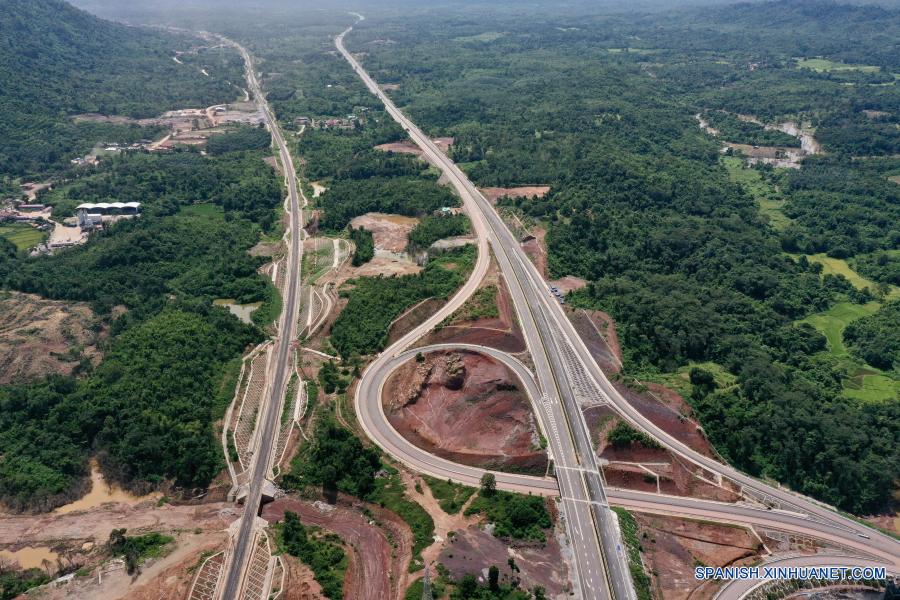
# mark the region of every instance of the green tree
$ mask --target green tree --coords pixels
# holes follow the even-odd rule
[[[494,474],[489,472],[487,472],[482,475],[480,483],[480,493],[487,497],[493,496],[496,491],[496,478]]]

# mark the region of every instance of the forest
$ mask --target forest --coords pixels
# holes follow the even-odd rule
[[[406,309],[416,303],[429,298],[445,299],[460,287],[465,280],[475,261],[475,250],[470,246],[435,253],[420,273],[394,277],[362,277],[349,281],[346,287],[340,290],[341,296],[349,298],[348,303],[332,326],[330,340],[342,357],[349,358],[353,356],[374,354],[385,347],[391,323]]]
[[[199,45],[197,38],[105,22],[60,0],[5,0],[0,27],[0,174],[13,177],[30,177],[67,167],[70,159],[88,152],[97,142],[128,142],[153,135],[157,131],[129,125],[74,123],[73,115],[92,113],[140,118],[156,117],[164,111],[191,106],[206,106],[238,97],[239,90],[227,81],[241,81],[241,62],[238,54],[224,49],[204,49],[182,55],[182,65],[173,60],[176,50],[188,50]],[[210,76],[203,76],[199,69],[206,69]]]
[[[233,391],[221,387],[226,367],[265,336],[259,328],[239,322],[224,309],[211,305],[215,298],[233,298],[240,302],[273,301],[270,284],[256,271],[263,261],[246,253],[274,223],[274,209],[281,201],[281,186],[274,171],[263,162],[261,151],[237,151],[205,157],[192,150],[168,155],[126,155],[104,164],[99,170],[58,187],[44,199],[65,215],[78,201],[131,198],[145,203],[142,217],[112,225],[82,246],[51,256],[31,258],[6,250],[0,258],[0,274],[4,287],[56,299],[89,302],[98,314],[114,316],[103,362],[79,379],[53,377],[37,384],[0,387],[0,442],[5,449],[0,465],[0,502],[14,509],[49,510],[81,494],[86,480],[89,455],[96,454],[107,477],[134,491],[147,491],[169,480],[182,489],[204,488],[222,468],[221,446],[213,434],[212,423],[222,415]]]
[[[891,157],[900,105],[900,88],[882,74],[900,73],[898,55],[887,51],[900,32],[897,10],[798,0],[669,12],[664,15],[573,15],[564,10],[540,22],[497,11],[488,23],[444,16],[447,26],[436,32],[427,21],[386,17],[363,22],[348,43],[352,51],[366,46],[365,66],[377,81],[398,85],[391,96],[430,135],[456,138],[451,154],[480,186],[551,185],[551,192],[541,199],[506,200],[510,209],[536,219],[547,231],[550,276],[574,275],[589,280],[587,287],[571,295],[573,305],[607,310],[615,317],[629,375],[652,379],[698,362],[713,361],[736,377],[739,385],[725,390],[700,386],[688,401],[720,454],[748,473],[772,477],[795,489],[862,515],[888,508],[900,473],[900,431],[889,425],[900,417],[900,398],[863,402],[846,394],[851,368],[819,330],[801,321],[840,305],[876,307],[889,290],[828,269],[806,255],[846,260],[886,285],[899,244],[897,224],[899,160]],[[738,141],[753,144],[790,142],[782,135],[719,113],[746,114],[768,124],[800,119],[811,125],[826,154],[805,159],[800,169],[755,168],[763,184],[777,191],[786,228],[775,229],[750,189],[730,177],[721,160],[720,141],[699,129],[694,114],[709,114]],[[861,339],[887,330],[895,317],[885,311],[848,329],[847,341],[856,362],[887,367],[892,343],[866,344]],[[831,65],[871,65],[855,80]],[[383,48],[368,42],[386,37],[396,42]],[[480,39],[485,31],[504,32]]]

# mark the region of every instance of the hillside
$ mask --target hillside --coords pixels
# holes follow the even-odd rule
[[[203,106],[235,97],[238,92],[227,80],[240,78],[240,63],[235,53],[218,50],[205,50],[185,56],[181,65],[173,59],[176,50],[188,51],[201,45],[201,41],[185,36],[134,28],[101,20],[60,0],[0,0],[0,175],[7,177],[28,176],[65,165],[69,158],[92,147],[95,142],[141,137],[141,130],[134,126],[74,124],[69,117],[81,113],[150,117],[166,110],[187,106]]]

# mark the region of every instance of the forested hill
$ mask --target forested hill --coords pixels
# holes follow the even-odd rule
[[[165,110],[187,106],[204,106],[237,96],[238,90],[227,81],[240,75],[240,62],[235,52],[218,50],[186,55],[181,65],[174,60],[175,50],[187,51],[201,44],[194,38],[146,29],[133,28],[99,19],[60,0],[0,0],[0,176],[25,176],[61,164],[75,153],[89,149],[93,143],[124,136],[127,128],[73,123],[70,117],[75,114],[93,112],[134,117],[154,116]],[[210,76],[201,74],[200,68],[206,69]]]
[[[804,56],[824,55],[850,63],[862,62],[890,69],[900,66],[900,6],[853,5],[825,0],[768,0],[761,2],[742,2],[730,5],[673,12],[669,25],[675,27],[700,27],[707,30],[714,29],[725,34],[716,40],[718,49],[722,50],[731,46],[759,55],[791,54],[801,48]]]

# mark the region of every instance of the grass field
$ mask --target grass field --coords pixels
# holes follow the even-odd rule
[[[717,386],[720,390],[729,388],[736,384],[738,378],[716,362],[692,362],[687,365],[680,367],[675,373],[647,374],[639,374],[638,378],[643,381],[658,383],[676,391],[684,398],[688,398],[692,391],[689,375],[692,368],[696,367],[704,370],[712,374]]]
[[[0,236],[2,236],[14,244],[18,250],[26,250],[31,248],[42,242],[47,236],[47,234],[26,224],[18,223],[0,226]]]
[[[826,336],[829,352],[838,357],[847,357],[849,354],[843,342],[842,334],[847,325],[853,321],[862,317],[873,314],[882,306],[876,302],[871,302],[864,305],[860,305],[847,302],[842,302],[836,304],[826,311],[812,315],[799,322],[810,324]]]
[[[871,302],[864,305],[860,305],[844,302],[835,305],[827,311],[813,315],[801,321],[812,325],[827,338],[828,353],[840,359],[846,371],[854,374],[843,380],[844,396],[864,402],[881,402],[898,398],[900,394],[900,381],[888,374],[871,367],[862,364],[852,357],[843,342],[843,331],[852,321],[877,312],[882,305],[877,302]]]
[[[881,402],[886,400],[895,399],[900,395],[900,381],[884,374],[866,369],[861,369],[855,376],[844,381],[844,396],[867,402]]]
[[[729,175],[731,181],[739,184],[755,199],[759,206],[761,213],[767,216],[773,228],[780,231],[786,228],[792,222],[783,212],[784,201],[776,189],[763,179],[761,174],[757,170],[745,166],[743,161],[740,157],[726,156],[721,159]]]
[[[823,268],[822,274],[843,275],[852,285],[858,289],[868,288],[873,292],[878,288],[875,282],[862,276],[853,269],[845,260],[828,257],[825,253],[819,253],[821,254],[807,255],[808,260],[821,264]],[[896,286],[892,286],[887,296],[886,300],[892,300],[900,298],[900,289]],[[791,255],[795,260],[799,258],[799,255]]]
[[[797,61],[797,67],[810,69],[819,72],[846,71],[856,71],[872,73],[880,71],[880,67],[868,65],[855,65],[842,63],[820,58],[811,58],[809,59],[802,59]]]

